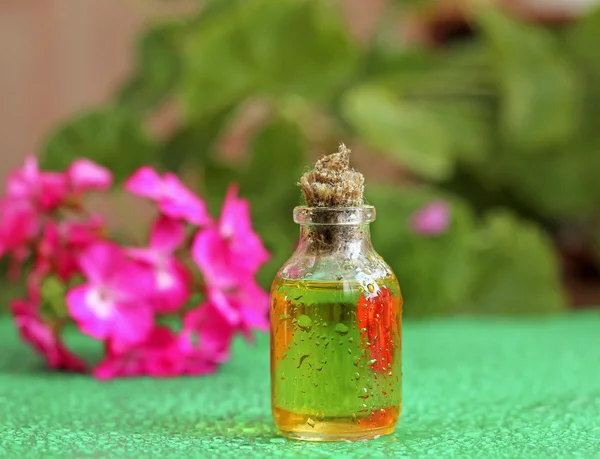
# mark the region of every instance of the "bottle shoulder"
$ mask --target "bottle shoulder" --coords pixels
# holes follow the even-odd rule
[[[346,254],[312,254],[302,250],[297,250],[283,265],[278,272],[277,277],[281,279],[323,281],[352,281],[367,282],[380,279],[389,278],[396,282],[396,278],[391,268],[375,250],[370,249],[350,256]]]

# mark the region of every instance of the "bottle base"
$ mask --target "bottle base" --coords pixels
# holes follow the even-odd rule
[[[291,439],[297,440],[317,442],[325,442],[348,441],[348,442],[370,440],[378,438],[382,436],[393,434],[395,429],[394,427],[387,427],[385,428],[381,428],[369,430],[353,432],[334,433],[330,432],[304,431],[286,431],[279,429],[280,433],[284,436]]]
[[[333,442],[334,441],[359,441],[373,439],[393,433],[399,418],[402,406],[394,406],[356,415],[352,414],[347,416],[316,416],[307,414],[291,412],[274,405],[273,412],[276,426],[283,436],[296,440]]]

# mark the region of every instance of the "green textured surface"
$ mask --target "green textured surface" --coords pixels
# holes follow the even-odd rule
[[[384,457],[388,456],[475,457],[600,457],[600,313],[589,313],[558,318],[511,321],[462,319],[404,323],[404,412],[395,435],[368,442],[323,444],[304,443],[285,440],[277,435],[270,417],[268,370],[268,338],[261,335],[255,348],[238,343],[234,360],[214,376],[165,380],[135,379],[100,383],[88,377],[48,373],[40,369],[40,360],[20,344],[7,320],[0,322],[0,458],[55,457],[269,457],[275,455],[293,457]]]

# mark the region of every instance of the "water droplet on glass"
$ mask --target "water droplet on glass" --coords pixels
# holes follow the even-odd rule
[[[348,340],[348,341],[351,345],[354,341],[354,338],[350,337]]]
[[[372,365],[376,363],[377,361],[377,359],[372,359],[370,360],[369,361],[369,365]]]
[[[316,417],[318,421],[323,421],[325,417],[324,413],[322,412],[318,412],[320,413],[317,413]]]
[[[304,331],[310,331],[310,330],[312,326],[312,320],[306,315],[301,315],[298,319],[297,323],[299,328]]]
[[[335,332],[340,335],[343,336],[347,334],[349,330],[347,326],[342,323],[338,323],[335,328]]]
[[[374,291],[374,286],[373,284],[369,284],[368,283],[367,288],[370,293],[373,293]]]
[[[348,354],[352,354],[352,351],[349,347],[348,350]]]
[[[307,424],[313,428],[314,428],[316,424],[314,420],[312,418],[308,418],[306,422],[307,422]]]

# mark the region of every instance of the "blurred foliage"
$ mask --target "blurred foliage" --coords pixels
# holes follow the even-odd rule
[[[260,277],[265,286],[293,249],[298,231],[291,219],[291,208],[300,201],[296,181],[311,159],[310,151],[326,152],[340,140],[372,148],[372,161],[398,165],[417,185],[367,182],[367,196],[380,215],[373,229],[374,244],[402,281],[408,315],[464,313],[537,313],[561,310],[565,302],[559,280],[556,250],[543,226],[573,219],[589,226],[600,242],[600,180],[600,130],[595,127],[600,108],[600,55],[593,44],[600,40],[600,11],[559,31],[518,21],[487,7],[474,12],[475,35],[469,41],[431,49],[403,46],[381,36],[364,45],[354,40],[333,3],[290,0],[215,0],[206,2],[195,16],[150,26],[141,37],[137,48],[137,68],[108,106],[70,120],[50,136],[45,151],[45,165],[58,168],[83,154],[113,169],[120,180],[145,162],[180,172],[192,168],[202,176],[201,189],[212,210],[217,212],[228,182],[239,182],[240,192],[251,200],[256,226],[274,257]],[[267,114],[249,142],[248,156],[240,161],[225,161],[221,153],[224,137],[246,109],[255,102],[267,107]],[[438,238],[413,235],[407,223],[412,211],[440,196],[453,204],[450,229]],[[151,116],[173,102],[181,111],[179,126],[166,138],[153,138],[145,128]],[[420,7],[424,1],[412,1],[392,13]]]

